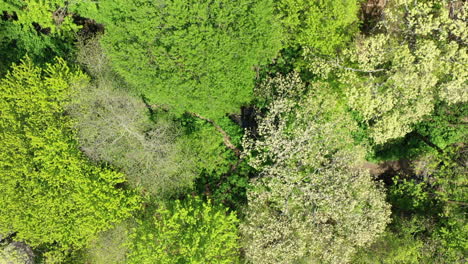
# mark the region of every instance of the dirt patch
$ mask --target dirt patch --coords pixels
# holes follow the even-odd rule
[[[409,160],[401,159],[402,160],[390,161],[386,161],[379,164],[372,163],[370,162],[366,162],[359,167],[369,170],[370,174],[377,179],[383,181],[387,186],[393,184],[393,177],[397,175],[415,175],[414,171]]]
[[[73,22],[77,25],[81,25],[82,27],[80,30],[79,34],[85,38],[89,37],[93,37],[99,34],[103,34],[105,30],[104,25],[96,22],[95,20],[83,17],[77,14],[73,14]]]

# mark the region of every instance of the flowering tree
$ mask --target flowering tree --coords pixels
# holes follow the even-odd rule
[[[254,263],[296,263],[301,260],[310,263],[346,263],[358,247],[370,244],[384,229],[389,219],[389,207],[384,200],[384,195],[371,179],[368,172],[354,168],[353,164],[361,159],[363,153],[359,150],[351,151],[352,139],[349,132],[355,128],[343,108],[334,98],[333,94],[325,94],[321,86],[326,84],[315,84],[309,93],[296,74],[285,77],[280,76],[266,83],[261,91],[270,96],[272,100],[268,113],[260,119],[256,138],[247,137],[244,141],[245,155],[250,158],[250,165],[259,171],[259,177],[252,182],[253,187],[248,194],[249,205],[246,214],[246,221],[240,226],[244,237],[247,258]]]
[[[423,1],[397,0],[385,9],[385,20],[381,21],[375,29],[377,33],[370,36],[360,36],[356,38],[354,46],[343,52],[342,57],[328,61],[312,56],[313,51],[309,52],[311,62],[310,69],[317,73],[334,73],[342,83],[349,107],[357,112],[368,127],[370,136],[378,145],[393,139],[401,137],[412,131],[415,125],[431,114],[438,103],[443,102],[450,104],[462,103],[468,101],[466,62],[468,58],[466,43],[468,34],[466,23],[468,5],[465,1],[459,11],[449,12],[448,1]]]

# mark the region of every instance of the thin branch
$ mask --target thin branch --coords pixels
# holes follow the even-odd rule
[[[372,73],[379,72],[387,70],[385,69],[381,69],[369,70],[365,70],[357,69],[353,68],[345,67],[337,63],[333,63],[333,65],[342,69],[358,72],[368,73]]]
[[[186,112],[189,114],[193,116],[203,120],[213,125],[216,130],[221,134],[222,134],[224,143],[225,144],[227,148],[231,149],[235,154],[238,158],[239,157],[241,152],[234,144],[232,144],[230,136],[217,124],[212,120],[202,116],[196,113],[190,112]]]
[[[444,152],[442,149],[432,142],[430,140],[428,137],[422,135],[416,131],[414,131],[411,133],[421,140],[426,144],[431,147],[435,149],[436,150],[441,154],[445,153]]]

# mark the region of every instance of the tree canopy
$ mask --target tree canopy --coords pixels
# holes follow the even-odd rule
[[[250,164],[260,171],[248,193],[249,205],[242,228],[246,242],[245,246],[247,259],[253,263],[345,263],[349,261],[357,248],[365,246],[374,241],[384,229],[389,219],[389,206],[385,203],[383,191],[373,183],[368,172],[352,167],[358,162],[359,152],[350,152],[347,148],[352,141],[350,132],[353,124],[343,113],[332,112],[328,109],[341,109],[331,95],[323,94],[318,86],[302,100],[297,97],[307,91],[297,74],[285,77],[279,76],[267,83],[265,88],[275,90],[268,114],[260,119],[257,134],[254,139],[246,138],[244,144],[246,151],[245,155],[251,156]]]
[[[178,201],[160,204],[149,222],[138,222],[134,232],[130,236],[128,243],[129,250],[128,263],[159,263],[163,264],[178,263],[238,263],[237,227],[238,220],[234,213],[230,213],[224,208],[212,205],[211,202],[203,202],[198,196],[182,202]]]
[[[448,9],[438,4],[439,1],[404,1],[395,2],[386,14],[386,19],[380,22],[375,29],[376,33],[370,36],[362,35],[356,38],[354,46],[344,51],[341,57],[327,61],[322,58],[311,56],[313,71],[319,73],[329,72],[339,77],[350,108],[358,112],[363,122],[369,126],[370,137],[378,144],[382,144],[390,140],[402,137],[413,130],[414,126],[434,111],[435,105],[441,102],[452,104],[468,101],[466,63],[468,56],[466,45],[467,29],[463,21],[467,11],[462,10],[451,16]]]
[[[51,0],[0,0],[0,264],[96,264],[211,263],[276,264],[465,263],[468,250],[467,191],[468,138],[467,27],[468,0]]]
[[[254,1],[250,0],[234,1],[160,1],[135,0],[129,1],[120,0],[116,1],[101,1],[95,15],[97,20],[105,24],[107,33],[103,37],[102,42],[115,70],[149,99],[151,103],[167,107],[180,114],[186,111],[194,112],[209,118],[219,118],[228,113],[238,112],[239,107],[249,101],[255,77],[255,67],[269,63],[281,47],[281,35],[278,23],[274,16],[273,1],[269,0]]]
[[[125,180],[122,174],[103,167],[94,165],[87,160],[78,149],[72,126],[72,120],[63,112],[71,86],[88,81],[82,73],[72,71],[63,60],[57,59],[43,70],[34,65],[27,57],[21,64],[15,65],[5,78],[0,81],[0,111],[2,115],[0,121],[0,141],[0,166],[1,185],[0,202],[0,233],[16,232],[16,237],[33,246],[42,246],[47,245],[58,250],[50,256],[51,261],[61,253],[73,248],[80,248],[86,246],[87,242],[100,231],[105,230],[110,224],[128,216],[130,212],[138,207],[138,197],[131,192],[114,188]]]
[[[357,31],[359,3],[359,1],[353,0],[336,1],[332,0],[319,1],[297,0],[279,0],[277,3],[277,9],[280,16],[284,33],[287,37],[287,41],[289,45],[306,47],[319,54],[326,55],[332,55],[338,48],[344,48],[348,41],[350,41],[353,33]]]
[[[73,6],[69,6],[68,2],[63,0],[50,0],[46,1],[24,0],[4,0],[0,2],[0,9],[4,13],[0,21],[0,73],[5,73],[7,68],[11,62],[18,62],[26,53],[34,60],[43,62],[49,60],[55,56],[64,56],[72,50],[73,44],[71,43],[80,26],[74,24],[70,12]]]

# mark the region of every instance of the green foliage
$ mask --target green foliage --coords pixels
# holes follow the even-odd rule
[[[356,171],[340,164],[323,168],[317,168],[318,173],[302,174],[286,171],[278,171],[276,175],[263,175],[262,180],[254,183],[254,190],[248,193],[249,205],[245,222],[242,226],[245,241],[244,245],[247,257],[252,263],[297,263],[301,261],[305,263],[347,263],[359,247],[366,246],[375,240],[383,231],[388,220],[388,206],[383,199],[383,193],[376,188],[369,175],[363,171]]]
[[[212,205],[210,201],[204,202],[199,198],[189,198],[183,201],[177,200],[159,204],[156,210],[144,220],[137,220],[137,226],[131,234],[128,243],[129,252],[128,259],[128,264],[183,263],[230,263],[238,263],[238,242],[237,227],[238,221],[234,213],[228,213],[226,209]]]
[[[187,114],[180,119],[185,131],[177,143],[186,147],[188,156],[193,157],[199,177],[195,181],[197,193],[208,196],[215,203],[222,203],[231,207],[238,207],[246,201],[245,190],[248,184],[248,178],[249,169],[245,163],[240,162],[233,151],[229,149],[224,145],[222,136],[211,124]],[[230,137],[231,141],[234,145],[239,145],[242,137],[242,132],[240,127],[232,122],[228,117],[224,117],[217,122]]]
[[[87,249],[83,252],[82,262],[86,263],[99,264],[122,264],[126,263],[126,256],[128,249],[126,243],[128,238],[128,234],[130,229],[132,225],[130,221],[126,220],[122,222],[115,225],[111,228],[98,234],[97,238],[94,239],[89,245]]]
[[[393,177],[394,183],[389,190],[389,199],[390,203],[394,206],[394,211],[398,211],[427,214],[427,210],[431,209],[435,211],[435,205],[431,204],[431,200],[427,191],[429,188],[425,182],[417,182],[414,180],[401,179],[401,180],[397,177]]]
[[[0,67],[5,67],[9,66],[11,62],[18,62],[27,52],[34,60],[41,61],[48,61],[56,55],[64,57],[72,50],[74,36],[80,27],[73,23],[69,10],[68,1],[60,0],[49,0],[45,1],[29,0],[2,0],[0,3],[0,11],[6,12],[5,19],[0,19]],[[0,74],[7,69],[0,68]]]
[[[468,129],[466,119],[468,115],[468,104],[464,103],[453,104],[449,105],[445,103],[441,103],[435,106],[434,112],[415,127],[415,130],[420,134],[427,137],[430,141],[442,149],[459,142],[466,142],[468,139]]]
[[[272,96],[273,100],[266,114],[260,119],[256,137],[244,139],[245,156],[250,158],[248,163],[259,171],[258,179],[253,180],[252,187],[248,192],[248,205],[245,222],[241,224],[247,261],[254,263],[347,263],[357,248],[368,245],[383,231],[388,221],[389,207],[385,202],[383,192],[377,187],[367,172],[353,167],[362,160],[362,152],[358,149],[351,150],[353,143],[350,131],[354,129],[352,121],[345,113],[342,107],[327,90],[325,84],[319,82],[308,93],[297,74],[292,74],[286,77],[279,76],[265,84],[273,93],[263,89],[263,96]]]
[[[360,264],[465,263],[468,250],[468,225],[466,209],[468,202],[467,154],[468,76],[467,66],[468,2],[461,0],[401,0],[383,1],[325,0],[0,0],[0,235],[0,263],[122,263],[211,263],[298,264],[355,263]],[[259,115],[246,131],[231,119],[246,105]],[[94,39],[83,33],[94,32],[95,22],[104,24],[105,32]],[[386,193],[369,173],[368,168],[385,180]],[[358,33],[358,10],[363,12],[365,32]],[[88,75],[72,68],[57,56],[79,65]],[[367,162],[396,161],[373,165]],[[253,118],[243,115],[242,123]]]
[[[287,37],[287,44],[290,46],[301,46],[312,50],[320,54],[333,55],[338,48],[343,48],[350,41],[353,34],[357,31],[357,27],[359,4],[359,0],[345,0],[341,1],[331,0],[281,0],[277,2],[277,9],[280,14],[283,30]]]
[[[445,153],[436,157],[434,164],[438,164],[435,173],[435,192],[436,198],[442,205],[442,209],[439,214],[440,220],[440,225],[435,236],[440,240],[442,245],[446,250],[448,257],[459,259],[468,249],[468,224],[466,212],[466,207],[468,200],[468,181],[466,165],[468,160],[468,156],[466,153],[466,148],[456,147],[452,147],[445,150]]]
[[[466,213],[467,190],[466,157],[465,151],[459,147],[447,147],[442,153],[434,151],[422,156],[414,165],[414,179],[396,178],[393,185],[389,186],[389,201],[392,205],[393,221],[385,236],[370,247],[361,251],[356,259],[356,263],[375,263],[375,258],[381,263],[462,263],[468,245]]]
[[[60,261],[62,253],[70,249],[84,247],[97,232],[107,229],[111,223],[129,215],[130,212],[138,207],[138,198],[131,192],[114,187],[124,182],[123,174],[90,164],[78,150],[70,117],[64,114],[64,109],[69,97],[70,87],[87,81],[83,74],[71,71],[63,60],[57,58],[54,64],[48,64],[44,70],[34,66],[30,59],[26,58],[21,64],[13,66],[12,70],[0,83],[0,111],[2,115],[0,121],[0,185],[2,190],[0,197],[0,232],[16,231],[18,239],[26,242],[34,247],[46,245],[58,251],[48,252],[49,262]]]
[[[163,197],[175,195],[190,189],[197,172],[194,158],[187,153],[187,148],[177,142],[182,130],[168,117],[163,113],[155,113],[153,117],[154,121],[150,121],[149,112],[142,100],[131,96],[125,91],[119,90],[112,81],[99,80],[94,84],[88,85],[75,90],[73,105],[68,108],[76,120],[75,126],[78,132],[80,146],[86,155],[96,161],[103,161],[121,169],[125,173],[130,184],[135,187],[140,187],[146,192]]]
[[[214,1],[176,0],[159,1],[137,0],[105,0],[99,2],[99,11],[88,14],[106,25],[106,32],[102,41],[115,70],[149,99],[151,103],[166,107],[178,114],[188,111],[197,113],[208,118],[216,120],[227,113],[238,112],[240,106],[250,100],[255,74],[253,67],[268,63],[276,54],[280,48],[281,36],[277,20],[273,14],[273,0]]]
[[[383,264],[410,264],[429,263],[430,258],[428,258],[427,251],[424,247],[425,242],[418,238],[418,234],[424,229],[420,222],[414,221],[418,218],[413,218],[413,221],[404,221],[396,225],[393,224],[395,231],[389,229],[373,244],[369,247],[363,249],[358,252],[352,262],[356,264],[372,264],[376,263]]]
[[[394,215],[393,222],[382,237],[369,247],[361,250],[357,253],[352,263],[362,264],[367,263],[397,264],[416,263],[463,263],[465,249],[459,249],[450,246],[450,241],[442,234],[446,234],[453,238],[457,237],[459,238],[466,237],[466,230],[454,229],[440,229],[439,219],[435,219],[422,215],[415,215],[408,217]]]
[[[466,83],[468,71],[466,70],[467,52],[466,46],[467,28],[463,20],[466,15],[467,4],[463,3],[460,12],[453,16],[449,15],[449,10],[438,5],[439,1],[419,1],[401,0],[387,6],[385,19],[379,25],[379,33],[371,36],[361,36],[356,39],[354,46],[344,52],[340,58],[327,61],[312,55],[310,69],[315,72],[327,76],[331,73],[342,81],[349,107],[354,111],[358,111],[369,128],[369,134],[375,144],[383,144],[393,139],[400,138],[414,130],[414,126],[430,115],[434,110],[435,106],[443,102],[450,105],[468,101]],[[441,1],[446,5],[449,1]]]
[[[217,204],[223,204],[232,208],[239,208],[245,204],[247,199],[246,194],[246,190],[249,185],[249,181],[248,176],[251,170],[249,166],[245,162],[239,163],[235,161],[224,171],[214,171],[210,173],[203,171],[196,182],[197,192],[205,195],[211,199]]]
[[[406,159],[410,160],[417,159],[422,155],[429,154],[438,151],[438,149],[444,149],[456,143],[465,142],[468,136],[465,119],[468,113],[468,105],[459,103],[457,104],[448,105],[445,103],[436,104],[434,111],[431,115],[424,118],[422,122],[414,126],[414,131],[406,135],[402,138],[391,140],[382,145],[374,146],[369,155],[368,159],[376,162],[388,160],[393,160]],[[428,145],[428,142],[433,145]]]
[[[384,161],[391,161],[403,159],[409,159],[407,160],[417,159],[421,155],[425,153],[429,153],[435,151],[418,137],[414,136],[414,132],[406,135],[402,138],[392,140],[382,145],[378,145],[374,146],[368,154],[367,159],[372,162],[377,163]]]
[[[97,39],[87,39],[81,41],[79,45],[78,59],[94,78],[93,82],[82,86],[76,86],[73,91],[72,102],[67,108],[76,121],[75,126],[78,132],[80,147],[86,155],[95,161],[102,161],[122,170],[126,175],[129,183],[134,187],[140,187],[146,192],[162,197],[168,197],[177,195],[191,188],[198,171],[194,159],[183,144],[177,143],[183,131],[173,120],[171,116],[161,111],[159,112],[147,106],[143,100],[131,95],[127,84],[120,80],[109,67],[107,58],[103,53]]]
[[[179,119],[184,128],[184,132],[178,144],[186,146],[194,158],[195,164],[199,172],[205,172],[209,174],[221,174],[227,171],[231,163],[235,162],[236,159],[233,152],[224,146],[222,135],[210,124],[205,121],[187,114]]]

